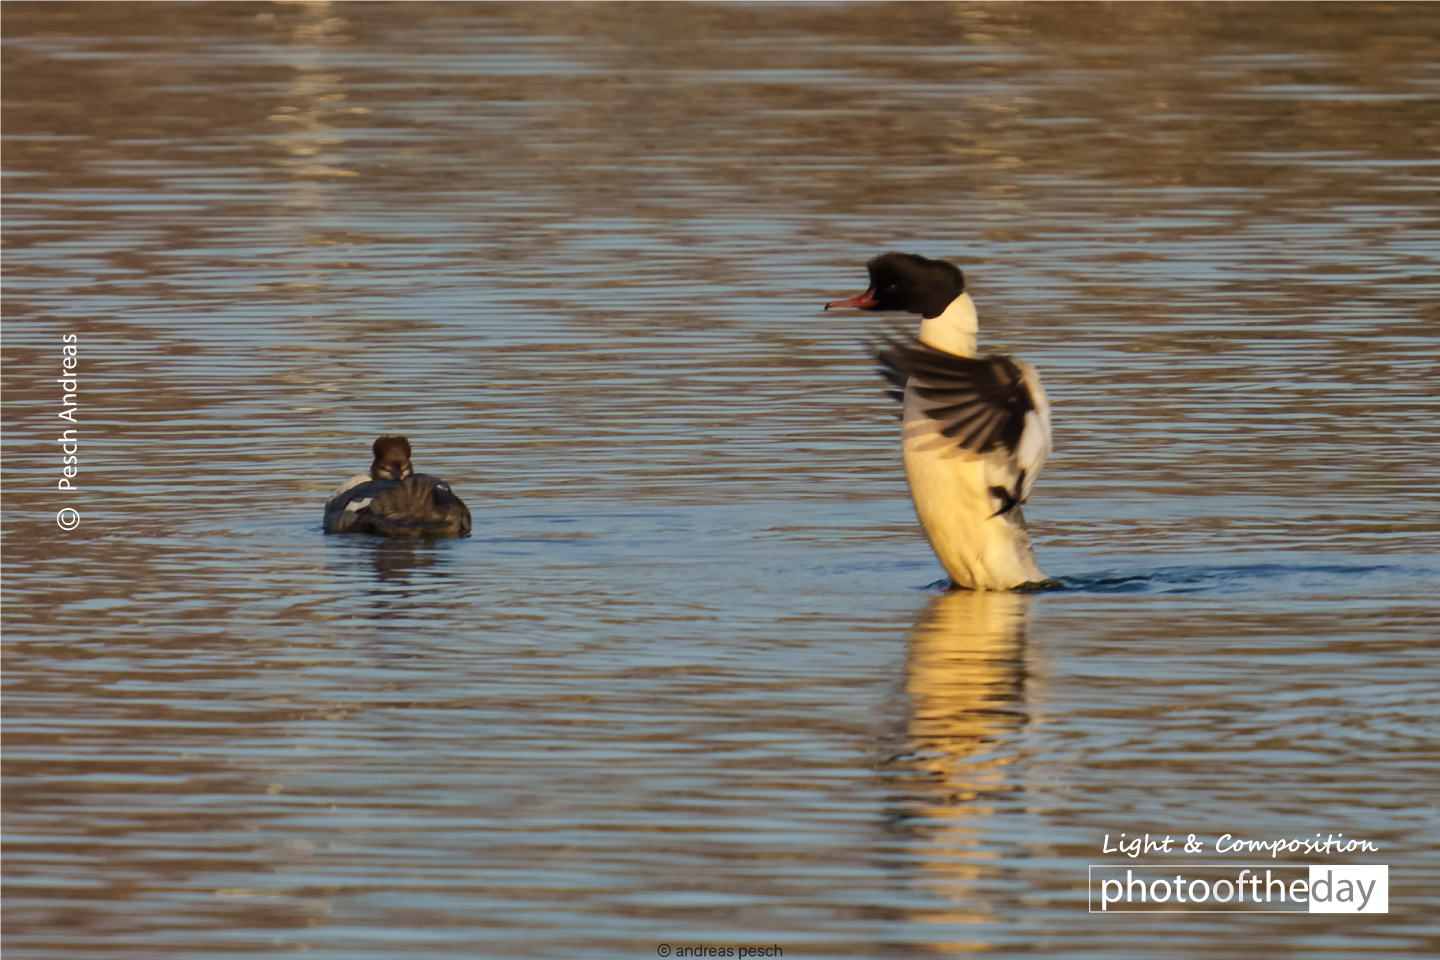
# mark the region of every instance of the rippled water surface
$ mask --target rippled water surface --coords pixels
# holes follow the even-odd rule
[[[642,957],[660,946],[780,946],[788,957],[918,957],[993,952],[1059,957],[1436,955],[1439,560],[1440,6],[897,5],[6,4],[4,12],[6,957]],[[948,594],[907,501],[894,416],[860,346],[879,318],[818,309],[864,288],[864,259],[888,248],[948,258],[963,266],[981,313],[981,343],[1033,361],[1054,400],[1057,450],[1026,509],[1043,568],[1066,588],[1033,595]],[[1119,832],[1267,838],[1339,833],[1375,841],[1391,872],[1387,916],[1089,915],[1086,870]],[[413,544],[321,535],[321,505],[384,431],[411,437],[417,468],[449,479],[476,517],[471,539]],[[78,343],[78,491],[58,492],[62,337]]]

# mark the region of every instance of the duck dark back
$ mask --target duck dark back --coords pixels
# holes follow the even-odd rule
[[[471,516],[467,507],[440,478],[425,474],[413,474],[404,480],[372,479],[345,490],[326,503],[324,527],[326,533],[356,532],[392,537],[414,537],[423,538],[468,536],[472,528]]]

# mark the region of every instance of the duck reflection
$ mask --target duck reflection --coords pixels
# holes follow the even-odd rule
[[[387,540],[376,541],[373,548],[373,566],[377,580],[382,583],[408,584],[414,572],[435,566],[438,556],[433,542],[421,540]]]
[[[443,549],[437,549],[435,541],[417,540],[379,540],[366,546],[371,555],[375,581],[364,591],[367,601],[352,608],[352,615],[359,619],[381,622],[407,622],[433,616],[437,597],[449,576],[448,563]]]
[[[1013,802],[1010,798],[1020,790],[1007,769],[1016,759],[1015,740],[1028,721],[1025,705],[1027,679],[1025,625],[1032,596],[994,591],[957,591],[932,598],[910,631],[905,688],[910,703],[903,734],[909,749],[886,765],[901,791],[887,819],[891,830],[917,846],[918,880],[934,897],[958,905],[931,918],[942,921],[975,920],[991,915],[976,881],[997,871],[992,862],[998,855],[986,820]]]

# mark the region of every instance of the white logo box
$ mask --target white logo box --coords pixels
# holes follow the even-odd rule
[[[1223,912],[1268,913],[1388,913],[1388,865],[1329,864],[1321,866],[1272,862],[1260,864],[1093,864],[1088,867],[1090,912],[1202,913]],[[1146,880],[1155,879],[1158,871],[1165,871],[1158,877],[1170,876],[1172,871],[1198,871],[1190,876],[1213,879],[1216,872],[1237,870],[1241,868],[1282,872],[1297,883],[1304,883],[1308,888],[1284,908],[1272,910],[1267,888],[1265,907],[1257,907],[1254,901],[1238,898],[1221,906],[1219,902],[1206,904],[1207,909],[1163,907],[1156,910],[1154,903],[1136,909],[1134,905],[1113,903],[1107,909],[1095,907],[1094,871],[1132,870],[1152,874]],[[1306,871],[1308,879],[1294,878],[1299,871]],[[1295,891],[1286,883],[1289,893]]]
[[[1310,865],[1309,870],[1309,913],[1388,913],[1388,865]],[[1327,894],[1322,900],[1320,895],[1322,890]]]

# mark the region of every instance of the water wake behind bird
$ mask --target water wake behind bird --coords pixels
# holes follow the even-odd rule
[[[1439,572],[1422,558],[1395,557],[1391,562],[1367,564],[1310,562],[1202,563],[1169,565],[1145,571],[1114,568],[1059,576],[1020,588],[1025,593],[1069,592],[1111,594],[1120,593],[1170,595],[1188,594],[1249,595],[1311,593],[1352,594],[1358,589],[1379,594],[1391,594],[1432,581]],[[954,590],[948,578],[927,585],[924,590]]]

